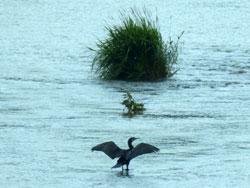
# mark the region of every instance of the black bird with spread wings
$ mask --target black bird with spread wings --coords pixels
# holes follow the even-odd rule
[[[129,138],[128,143],[129,149],[125,150],[124,149],[120,149],[113,141],[105,142],[96,146],[91,149],[93,151],[102,151],[112,159],[117,158],[119,158],[116,165],[111,168],[117,168],[122,167],[122,171],[123,169],[123,165],[126,165],[126,170],[130,170],[128,168],[130,161],[131,160],[136,157],[143,154],[151,153],[159,151],[160,150],[156,147],[149,144],[143,143],[141,143],[134,147],[132,144],[132,142],[139,138],[137,138],[133,137]]]

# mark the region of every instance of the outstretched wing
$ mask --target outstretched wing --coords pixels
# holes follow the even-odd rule
[[[129,153],[129,158],[130,160],[140,155],[144,154],[151,153],[159,151],[160,150],[156,147],[152,145],[144,143],[141,143],[139,144],[131,150],[130,155]]]
[[[91,149],[93,151],[102,151],[112,159],[119,157],[120,157],[124,150],[121,149],[112,141],[108,142],[105,142],[96,146]]]

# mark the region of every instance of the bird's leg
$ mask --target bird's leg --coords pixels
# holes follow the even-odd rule
[[[127,166],[126,171],[130,170],[128,168],[128,164],[126,164],[126,168]]]
[[[124,169],[123,168],[123,164],[122,167],[122,172]]]

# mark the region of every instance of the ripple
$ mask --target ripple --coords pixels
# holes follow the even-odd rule
[[[67,171],[77,173],[96,173],[97,171],[96,170],[88,169],[74,168],[67,168],[66,172]]]
[[[30,110],[31,109],[26,108],[14,107],[8,107],[10,108],[0,109],[0,113],[5,113],[6,114],[13,113],[17,113]]]
[[[144,113],[143,117],[158,118],[168,118],[179,119],[194,118],[214,118],[216,117],[211,115],[205,114],[148,114]]]
[[[71,84],[82,84],[82,81],[80,80],[69,80],[53,79],[46,79],[32,78],[28,79],[30,78],[26,78],[12,77],[6,77],[2,79],[10,81],[31,82],[37,83],[54,84],[66,85]]]

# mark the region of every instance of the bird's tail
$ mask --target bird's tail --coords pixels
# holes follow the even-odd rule
[[[111,168],[111,169],[116,168],[118,168],[122,166],[122,164],[118,163]]]

